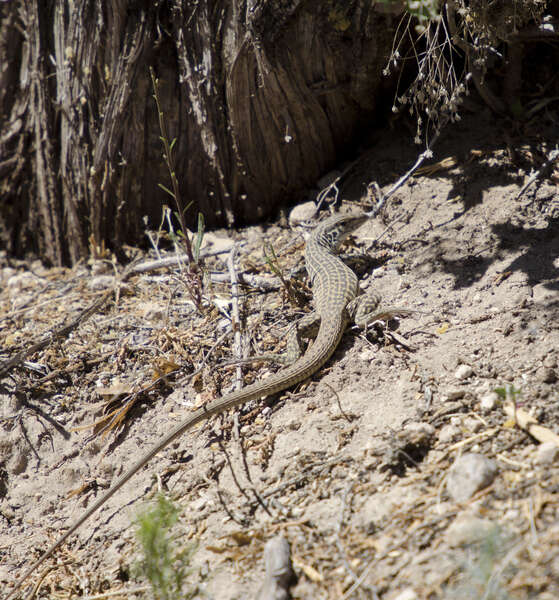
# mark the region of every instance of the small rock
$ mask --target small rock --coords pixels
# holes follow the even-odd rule
[[[556,356],[552,353],[549,353],[544,357],[542,362],[544,367],[553,368],[557,366],[557,360]]]
[[[475,433],[479,431],[485,427],[484,423],[479,419],[472,417],[464,419],[464,428],[470,432]]]
[[[465,390],[463,389],[452,389],[447,391],[445,395],[448,399],[449,400],[455,400],[463,398],[465,394]]]
[[[467,453],[459,457],[451,468],[448,475],[447,482],[447,490],[452,499],[456,502],[465,502],[477,492],[491,484],[498,472],[497,466],[494,462],[481,454]]]
[[[485,413],[491,412],[497,404],[499,400],[499,395],[493,391],[483,395],[480,401],[481,410]]]
[[[7,283],[7,287],[12,291],[20,291],[20,290],[34,287],[38,284],[38,280],[32,273],[27,271],[12,276],[8,279]]]
[[[406,441],[408,443],[417,444],[426,443],[435,434],[435,429],[431,424],[423,422],[411,422],[406,425],[398,435],[398,439]]]
[[[17,274],[17,270],[13,268],[9,267],[4,267],[6,268],[0,269],[0,281],[6,281],[10,279],[13,276]]]
[[[394,599],[395,600],[418,600],[419,596],[417,594],[413,589],[414,588],[406,588],[406,589],[399,593]]]
[[[266,544],[264,550],[265,573],[266,573],[264,582],[256,596],[256,600],[286,600],[291,597],[289,589],[294,582],[295,578],[292,566],[290,545],[287,540],[282,536],[278,536],[269,540]]]
[[[454,547],[471,544],[485,539],[494,532],[497,526],[490,520],[481,518],[471,514],[466,513],[458,516],[450,525],[445,533],[445,537],[448,544]]]
[[[464,380],[472,376],[473,374],[473,370],[471,366],[466,364],[462,364],[456,369],[455,374],[455,378],[459,380]]]
[[[440,431],[438,436],[440,443],[450,443],[459,436],[460,432],[460,428],[450,424],[446,424],[448,425],[443,426]]]
[[[15,519],[16,515],[15,511],[13,509],[9,504],[8,502],[4,501],[0,506],[0,514],[5,517],[8,521]]]
[[[538,446],[536,453],[535,460],[536,464],[545,465],[551,465],[556,459],[559,452],[559,447],[553,441],[549,441],[543,443]]]
[[[554,369],[546,367],[539,367],[536,372],[536,378],[539,382],[551,384],[557,382],[557,376]]]
[[[313,201],[309,201],[298,205],[293,208],[290,213],[288,219],[290,226],[293,226],[312,219],[315,215],[317,211],[316,205]]]

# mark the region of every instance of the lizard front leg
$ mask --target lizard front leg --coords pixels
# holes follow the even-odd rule
[[[364,328],[376,321],[389,319],[398,316],[404,316],[414,313],[415,311],[396,306],[380,307],[381,299],[379,295],[374,293],[369,293],[358,296],[349,302],[346,308],[350,321],[353,321],[359,328]]]
[[[291,326],[287,334],[287,344],[285,353],[266,353],[245,358],[230,361],[224,364],[245,364],[251,362],[266,360],[278,363],[287,366],[293,363],[301,357],[305,350],[306,346],[305,339],[312,339],[316,337],[320,324],[320,315],[314,311],[301,318]]]

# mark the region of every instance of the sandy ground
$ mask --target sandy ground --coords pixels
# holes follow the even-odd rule
[[[531,172],[540,166],[549,147],[539,130],[511,133],[483,111],[448,130],[437,146],[432,168],[411,178],[391,199],[380,216],[360,228],[347,248],[348,255],[367,255],[356,263],[365,289],[379,292],[386,303],[418,311],[388,328],[378,326],[366,334],[350,329],[327,367],[297,389],[241,408],[235,416],[216,417],[169,446],[108,502],[33,578],[39,598],[74,598],[124,589],[126,598],[150,597],[129,591],[148,584],[130,568],[140,555],[131,523],[160,490],[180,508],[176,543],[195,546],[187,586],[193,597],[227,600],[253,598],[263,578],[262,548],[269,538],[282,533],[290,543],[297,580],[292,592],[294,599],[380,598],[390,600],[469,598],[559,598],[559,471],[554,443],[543,445],[504,414],[503,391],[552,435],[559,434],[558,349],[559,345],[559,171],[551,171],[520,194]],[[0,380],[0,585],[5,592],[19,573],[128,466],[195,406],[230,390],[236,369],[219,365],[233,356],[228,284],[205,286],[203,312],[194,310],[183,275],[176,266],[131,277],[117,298]],[[99,259],[71,270],[43,268],[38,262],[13,261],[0,257],[0,354],[7,359],[49,330],[77,316],[111,281],[113,267]],[[342,184],[343,207],[367,206],[367,184],[376,180],[385,191],[416,159],[408,133],[380,130]],[[240,297],[244,348],[250,355],[283,345],[289,325],[305,310],[291,304],[283,287],[264,293],[246,287]],[[239,271],[273,277],[262,255],[262,244],[272,242],[285,277],[302,264],[302,232],[278,223],[235,232],[219,231],[207,237],[219,244],[239,240]],[[493,468],[492,476],[467,499],[457,500],[447,485],[454,463],[468,453],[483,456]],[[103,434],[100,421],[131,398],[121,422]],[[246,384],[276,367],[261,363],[244,367]],[[205,261],[207,271],[227,273],[226,254]]]

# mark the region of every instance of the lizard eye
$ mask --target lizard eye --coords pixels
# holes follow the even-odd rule
[[[337,245],[339,246],[348,236],[350,232],[344,227],[340,225],[337,229],[336,227],[335,236],[335,240]]]
[[[342,227],[338,227],[334,229],[333,229],[331,233],[331,245],[336,248],[340,246],[344,239],[344,232]]]

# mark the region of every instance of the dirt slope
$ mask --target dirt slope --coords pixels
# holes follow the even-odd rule
[[[559,345],[559,172],[552,171],[518,196],[532,169],[538,168],[548,147],[537,129],[511,132],[483,112],[448,131],[436,148],[435,167],[412,178],[396,193],[380,217],[359,229],[348,251],[373,257],[358,264],[365,288],[379,291],[387,303],[418,310],[401,321],[398,331],[349,332],[327,368],[293,392],[244,407],[239,413],[240,441],[236,439],[232,416],[214,419],[170,446],[122,490],[33,579],[43,578],[38,598],[66,598],[146,585],[130,576],[130,565],[138,556],[130,521],[159,488],[183,510],[176,531],[196,545],[189,585],[195,597],[229,599],[253,597],[263,578],[262,551],[265,541],[279,532],[290,541],[298,582],[292,590],[294,598],[381,598],[385,600],[456,598],[559,598],[559,470],[553,444],[542,445],[507,418],[497,391],[509,385],[518,407],[532,414],[546,430],[559,435],[558,349]],[[0,583],[4,591],[29,562],[136,458],[186,414],[188,403],[198,404],[230,389],[234,367],[218,368],[219,360],[231,357],[230,321],[215,309],[214,299],[227,311],[228,284],[207,290],[208,308],[202,316],[195,312],[177,268],[133,276],[114,302],[38,354],[1,381]],[[45,269],[36,262],[16,264],[2,257],[0,268],[0,336],[5,357],[87,306],[110,281],[113,271],[100,260],[70,271]],[[407,132],[380,131],[346,181],[344,206],[366,206],[366,185],[376,179],[386,190],[415,159]],[[241,298],[248,353],[274,350],[300,312],[280,290],[263,294],[252,291]],[[301,264],[302,234],[277,225],[221,234],[247,243],[239,249],[241,270],[267,275],[261,244],[272,241],[284,273]],[[445,485],[453,463],[469,452],[487,458],[492,476],[471,498],[458,502]],[[134,402],[119,428],[96,436],[90,426],[132,393]],[[260,363],[246,368],[246,383],[274,368]],[[227,271],[224,254],[207,261],[208,271]],[[155,373],[171,372],[173,364],[182,368],[149,390]]]

